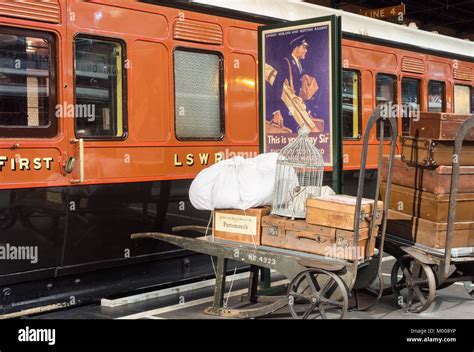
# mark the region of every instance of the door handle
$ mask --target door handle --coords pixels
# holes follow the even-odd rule
[[[72,139],[71,142],[73,144],[78,144],[79,148],[79,179],[77,180],[71,180],[70,182],[75,184],[84,182],[84,141],[81,137],[80,139]]]

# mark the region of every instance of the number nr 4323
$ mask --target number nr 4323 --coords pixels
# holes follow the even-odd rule
[[[254,262],[258,262],[264,264],[276,265],[276,260],[273,258],[266,257],[253,254],[249,254],[248,257],[248,259]]]
[[[234,258],[241,258],[241,260],[243,260],[247,259],[249,261],[265,264],[274,265],[276,265],[276,259],[251,253],[247,254],[246,258],[245,257],[241,257],[241,253],[238,249],[234,249]]]

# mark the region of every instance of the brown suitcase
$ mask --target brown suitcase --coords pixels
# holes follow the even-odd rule
[[[435,168],[441,165],[452,165],[454,150],[454,142],[450,141],[440,141],[429,139],[418,139],[410,137],[402,137],[402,161],[403,161],[410,165],[417,165],[428,168]],[[464,142],[462,153],[460,160],[460,165],[467,166],[474,166],[474,142]]]
[[[445,249],[447,224],[434,222],[404,214],[390,209],[388,213],[387,230],[387,234],[405,239],[409,241],[437,249]],[[474,246],[474,222],[455,222],[452,240],[452,248],[467,247]]]
[[[356,197],[345,195],[334,195],[334,196],[310,198],[307,201],[307,210],[306,221],[310,224],[338,228],[353,231],[354,229],[354,222]],[[374,201],[369,199],[363,199],[361,209],[363,215],[372,215],[372,212]],[[378,211],[376,224],[380,224],[383,208],[383,201],[377,201]],[[371,224],[364,216],[360,224],[360,228],[366,228]]]
[[[312,225],[307,223],[303,220],[291,220],[287,218],[271,215],[262,218],[262,244],[266,246],[288,249],[341,259],[352,260],[354,257],[354,232],[324,226]],[[369,228],[362,229],[359,233],[359,238],[358,259],[364,259],[367,250],[369,251],[368,255],[373,257],[375,249],[375,242],[377,227],[370,243],[368,238]]]
[[[402,161],[400,157],[396,155],[392,168],[392,183],[394,184],[426,191],[438,194],[446,194],[450,192],[452,166],[440,166],[435,169],[429,169],[408,165]],[[474,193],[474,166],[461,166],[460,171],[458,193]],[[382,170],[382,180],[387,181],[388,171],[388,156],[384,156]]]
[[[422,112],[421,111],[419,120],[412,120],[410,127],[410,136],[418,138],[432,139],[436,140],[453,141],[455,138],[458,130],[462,123],[469,118],[474,116],[474,115],[467,115],[444,113]],[[465,140],[474,141],[474,130],[471,130],[466,136]]]
[[[449,203],[449,194],[437,195],[433,193],[418,190],[398,185],[392,184],[391,191],[391,197],[389,205],[389,209],[398,211],[408,215],[418,217],[435,222],[447,222]],[[462,193],[457,195],[457,204],[455,221],[461,222],[474,221],[474,193]],[[381,188],[381,194],[384,194],[386,187],[386,183],[382,181]]]

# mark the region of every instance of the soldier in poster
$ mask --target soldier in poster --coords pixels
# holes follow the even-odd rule
[[[331,164],[331,113],[330,80],[331,68],[330,59],[329,26],[325,24],[317,26],[313,25],[300,26],[292,30],[279,30],[269,31],[264,34],[264,82],[265,151],[278,151],[296,137],[298,130],[305,125],[311,130],[311,136],[315,144],[325,156],[325,163]]]
[[[278,109],[272,112],[272,125],[277,126],[285,130],[295,133],[305,124],[313,131],[321,132],[322,128],[323,120],[314,121],[304,102],[312,99],[319,88],[316,79],[305,73],[303,67],[302,62],[306,57],[309,45],[304,34],[297,37],[290,42],[290,54],[285,57],[278,64],[279,71],[273,70],[275,79],[273,83],[272,93],[274,94],[274,100]],[[319,126],[316,126],[315,122],[319,122]]]

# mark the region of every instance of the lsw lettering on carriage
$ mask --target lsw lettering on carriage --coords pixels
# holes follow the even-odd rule
[[[29,159],[30,158],[17,157],[9,159],[9,157],[5,156],[0,156],[0,171],[1,173],[4,169],[8,169],[12,171],[29,171],[33,170],[38,171],[43,170],[41,169],[51,170],[52,164],[54,159],[52,157],[48,157],[38,158],[40,157]]]
[[[55,329],[38,329],[27,327],[18,331],[18,342],[44,342],[49,344],[47,345],[55,345],[56,339]]]

